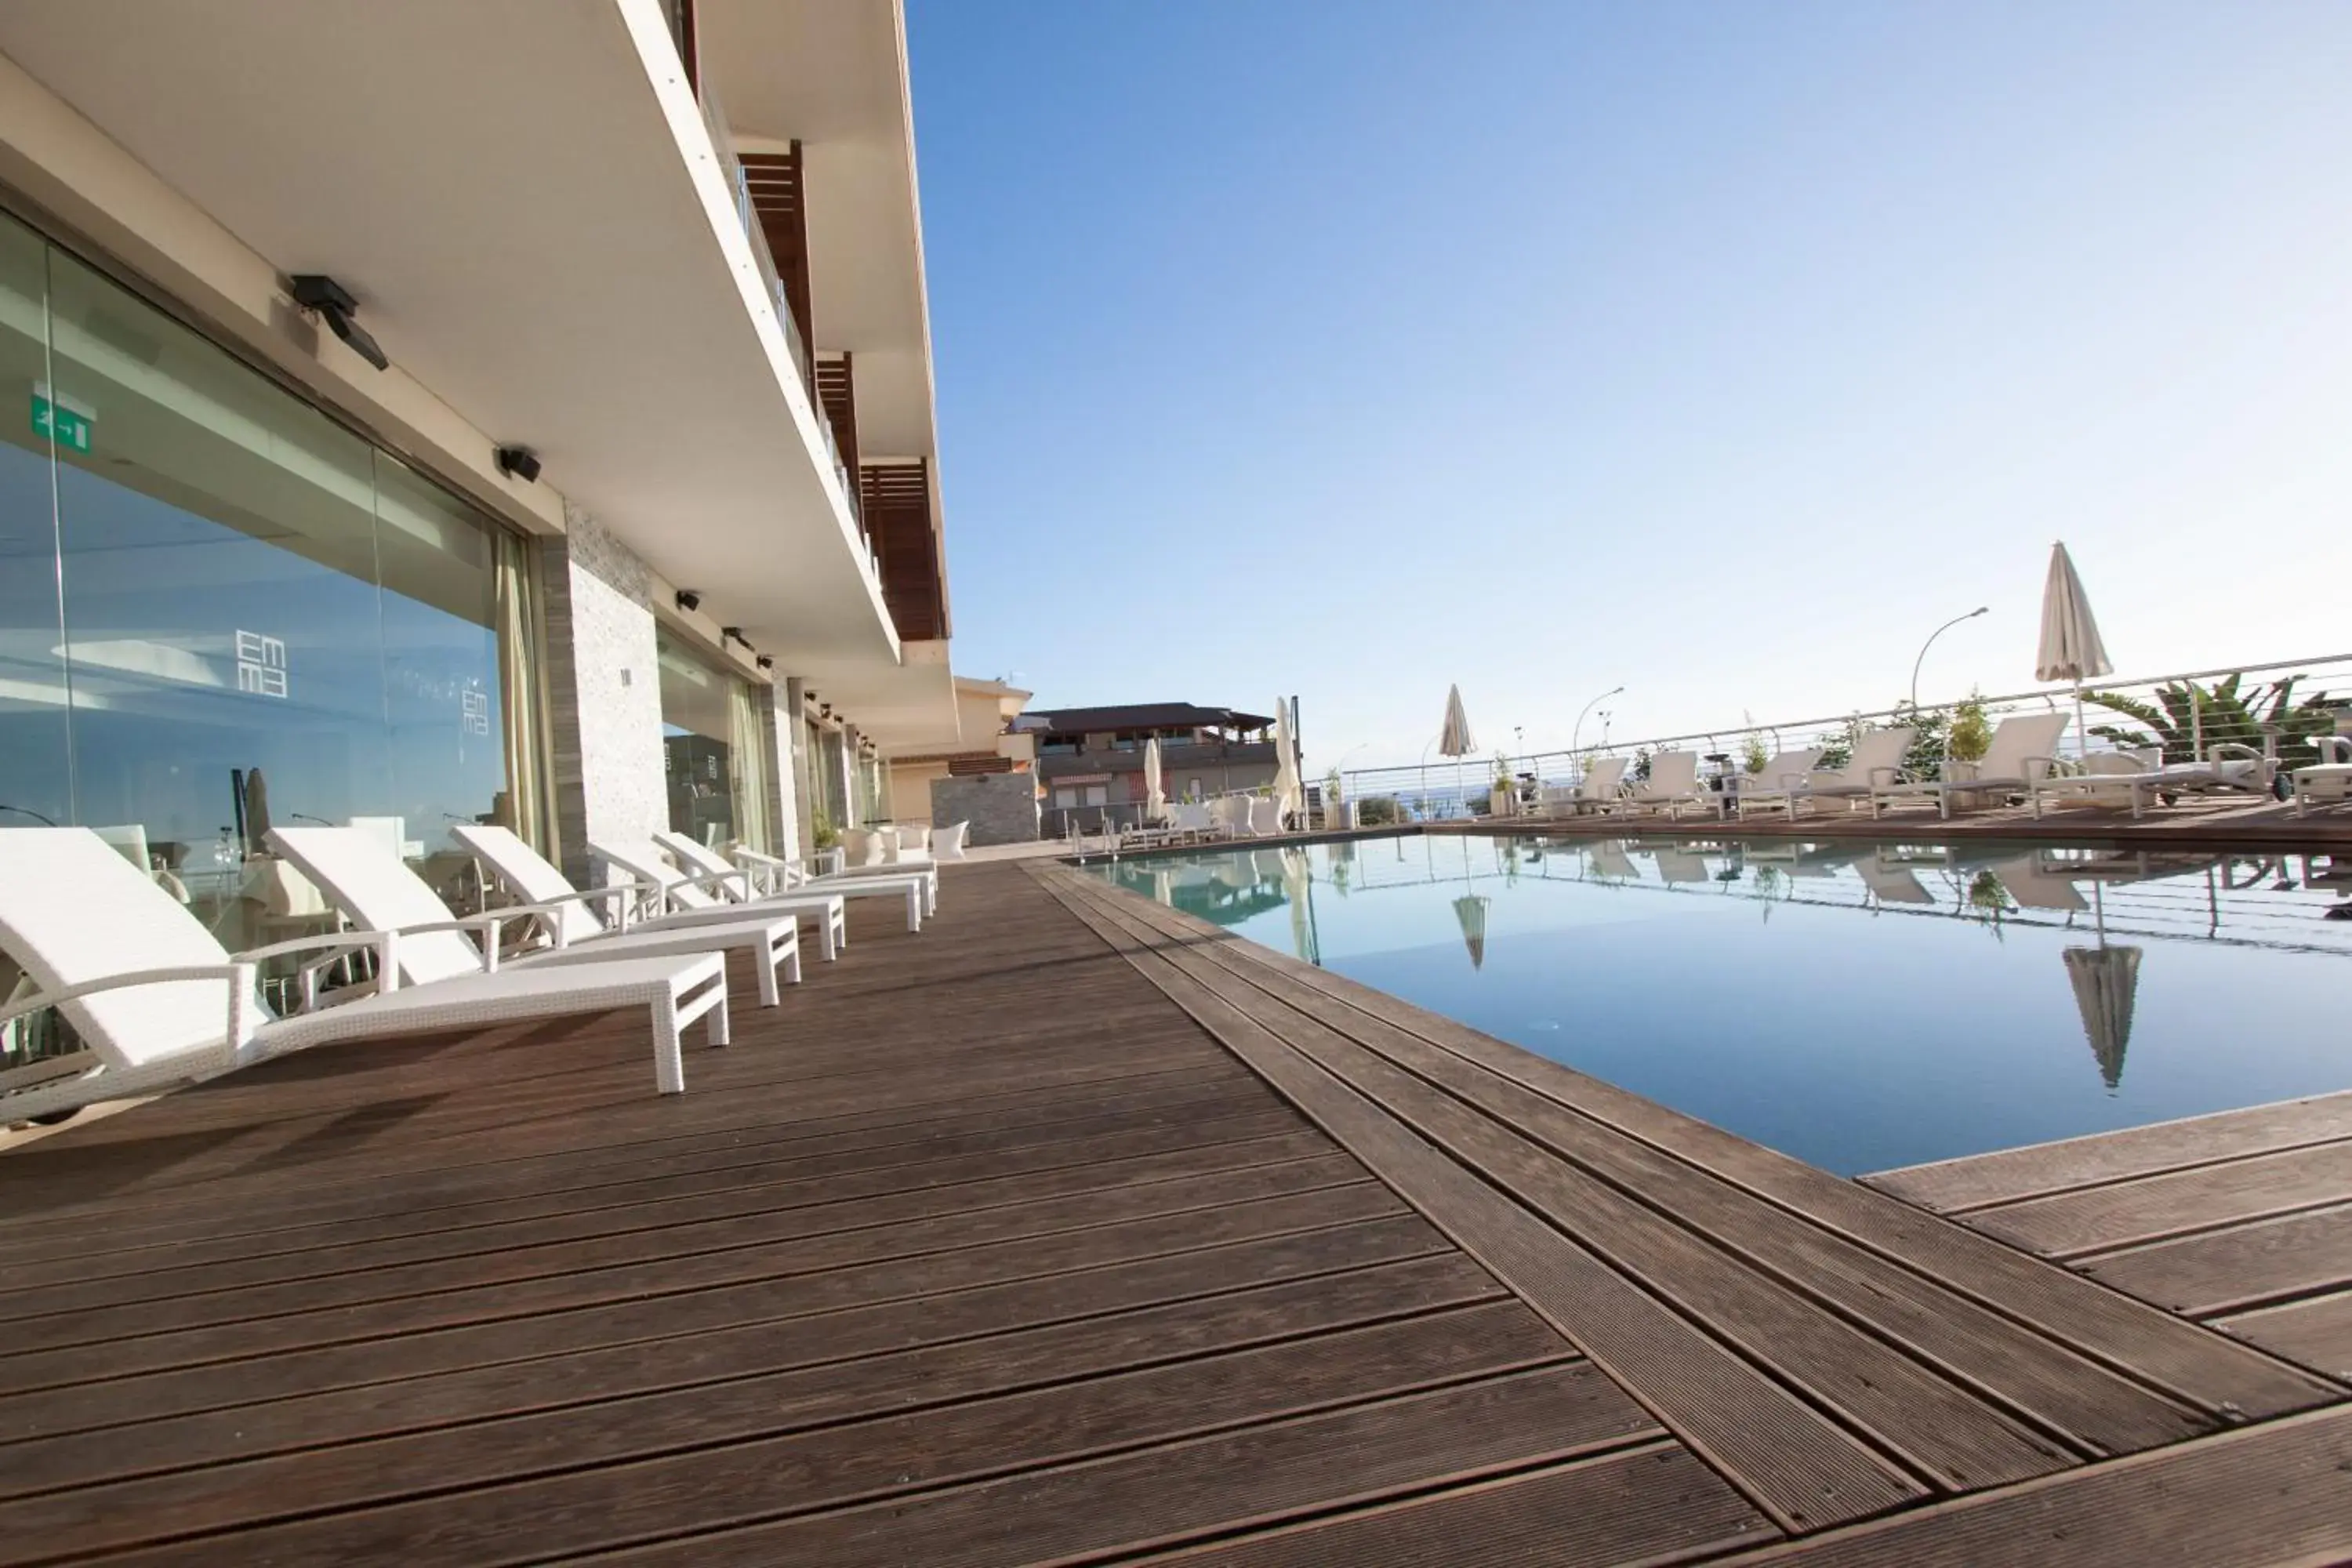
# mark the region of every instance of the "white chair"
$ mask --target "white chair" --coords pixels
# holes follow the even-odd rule
[[[1686,752],[1660,752],[1653,756],[1648,779],[1637,782],[1610,808],[1630,812],[1664,811],[1671,817],[1678,817],[1682,807],[1692,805],[1704,811],[1713,809],[1713,795],[1700,787],[1696,777],[1697,753]]]
[[[881,867],[824,877],[812,877],[793,862],[737,847],[731,859],[685,837],[666,830],[654,833],[653,840],[685,872],[697,879],[697,886],[739,902],[771,902],[780,900],[862,897],[903,899],[908,905],[908,930],[919,931],[922,919],[937,912],[938,875],[935,867]]]
[[[932,852],[934,860],[960,859],[963,857],[970,826],[969,821],[961,821],[935,831],[932,837]]]
[[[2291,771],[2290,784],[2296,816],[2304,816],[2312,804],[2336,804],[2352,798],[2352,736],[2339,734],[2318,737],[2319,761]]]
[[[1795,780],[1776,776],[1770,768],[1752,784],[1743,784],[1735,806],[1741,816],[1750,810],[1784,809],[1793,821],[1801,805],[1819,801],[1840,800],[1850,812],[1854,803],[1867,798],[1874,784],[1901,782],[1901,764],[1916,737],[1915,727],[1897,726],[1864,731],[1854,740],[1846,763],[1835,770],[1807,769]]]
[[[723,876],[705,876],[677,868],[665,848],[649,838],[613,839],[592,842],[591,859],[631,880],[659,887],[656,909],[677,922],[725,924],[734,920],[772,915],[816,915],[819,924],[821,955],[830,963],[846,942],[845,910],[841,898],[814,891],[778,896],[751,906],[740,899],[747,873],[737,869]]]
[[[401,977],[417,986],[478,971],[591,963],[612,957],[651,957],[741,952],[751,962],[762,1005],[779,1005],[778,971],[795,983],[800,979],[797,921],[790,916],[758,918],[748,911],[739,922],[683,928],[604,931],[590,916],[585,924],[562,919],[565,909],[578,910],[596,893],[577,893],[559,902],[512,906],[459,919],[408,865],[386,854],[373,835],[353,828],[289,826],[270,830],[269,844],[321,889],[357,928],[398,932]],[[519,920],[539,931],[549,944],[509,954],[501,952],[502,930]],[[466,933],[478,932],[479,947]]]
[[[1213,831],[1222,837],[1235,837],[1249,828],[1250,808],[1246,796],[1223,796],[1210,804],[1210,809]]]
[[[1247,826],[1255,837],[1272,837],[1283,833],[1280,802],[1269,797],[1249,797],[1247,804]]]
[[[814,896],[754,910],[731,902],[714,902],[704,907],[663,909],[669,889],[660,881],[635,879],[577,890],[563,873],[508,828],[467,824],[453,828],[454,835],[525,905],[551,908],[564,927],[567,943],[591,940],[617,931],[632,934],[740,924],[764,915],[814,916],[821,956],[832,962],[846,934],[841,900]],[[604,902],[615,910],[610,925],[591,913],[588,906]],[[648,906],[656,912],[641,915],[640,909]]]
[[[0,1010],[0,1024],[57,1006],[85,1045],[81,1052],[0,1072],[0,1123],[50,1117],[100,1101],[150,1094],[308,1047],[380,1037],[468,1028],[645,1006],[649,1010],[660,1092],[682,1091],[681,1030],[701,1017],[714,1047],[729,1041],[724,961],[719,956],[639,958],[529,970],[472,973],[411,988],[399,984],[401,940],[395,932],[346,931],[233,955],[186,910],[86,828],[24,828],[0,832],[0,944],[40,989]],[[256,994],[258,962],[285,954],[323,953],[303,970],[306,994],[319,969],[352,951],[373,950],[381,970],[374,992],[286,1018],[271,1017]]]
[[[850,827],[841,830],[839,851],[846,869],[878,866],[884,864],[884,847],[881,835],[873,829]]]
[[[2035,783],[2057,771],[2056,748],[2071,719],[2064,711],[2005,718],[1995,730],[1982,761],[1968,768],[1968,776],[1937,780],[1873,783],[1868,795],[1873,819],[1877,819],[1885,805],[1916,800],[1934,800],[1942,817],[1950,817],[1958,796],[2030,795]]]

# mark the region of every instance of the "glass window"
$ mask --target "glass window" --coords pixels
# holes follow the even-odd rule
[[[0,410],[0,826],[72,820],[64,635],[58,582],[49,439],[43,432],[53,403],[47,350],[44,241],[17,225],[0,218],[0,395],[21,404]],[[68,420],[69,440],[84,426]]]
[[[748,679],[718,668],[664,630],[657,630],[657,651],[670,828],[710,845],[739,843],[763,852],[768,848],[767,821],[772,765],[756,697]]]
[[[501,589],[528,552],[458,500],[290,393],[28,230],[0,218],[0,383],[26,402],[15,426],[0,417],[0,822],[51,819],[95,826],[236,949],[331,923],[319,892],[266,855],[265,829],[273,821],[374,826],[450,895],[467,891],[448,829],[457,821],[536,819],[509,810],[512,694],[527,671],[529,616]]]

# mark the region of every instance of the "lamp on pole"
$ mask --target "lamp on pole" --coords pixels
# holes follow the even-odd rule
[[[1580,738],[1580,726],[1584,718],[1598,702],[1625,690],[1625,686],[1622,685],[1593,697],[1580,711],[1572,730],[1571,754],[1578,752],[1578,742]]]
[[[1910,689],[1910,705],[1915,711],[1918,706],[1916,691],[1919,672],[1927,651],[1943,633],[1966,621],[1979,617],[1989,613],[1989,606],[1980,606],[1941,625],[1931,634],[1922,647],[1915,663]]]

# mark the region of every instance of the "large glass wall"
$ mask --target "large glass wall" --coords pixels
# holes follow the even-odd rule
[[[447,834],[457,822],[536,823],[509,795],[509,694],[530,689],[500,584],[519,575],[517,542],[410,468],[27,229],[0,217],[0,398],[24,398],[22,414],[0,406],[0,820],[95,826],[233,945],[325,916],[315,893],[266,858],[267,824],[357,822],[373,827],[450,892],[467,863]]]
[[[713,847],[739,843],[761,853],[769,852],[768,819],[773,772],[772,750],[751,681],[716,667],[664,629],[657,629],[657,649],[670,828]]]

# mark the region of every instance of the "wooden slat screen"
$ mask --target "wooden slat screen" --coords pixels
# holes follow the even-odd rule
[[[885,598],[900,637],[906,640],[934,640],[949,635],[930,503],[930,485],[927,460],[919,459],[864,464],[860,468],[861,502],[868,534],[879,559]]]
[[[832,427],[843,464],[855,483],[860,471],[856,416],[853,356],[845,353],[835,357],[818,360],[815,368],[816,395]],[[872,530],[861,520],[870,540]]]
[[[800,142],[794,142],[787,153],[740,153],[737,155],[744,171],[751,198],[785,289],[803,345],[813,352],[814,343],[808,258],[805,189]]]

